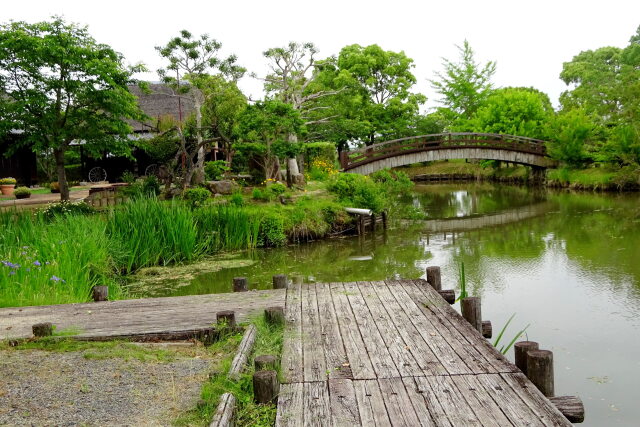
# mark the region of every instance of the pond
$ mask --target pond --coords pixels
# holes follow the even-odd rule
[[[640,415],[640,291],[640,197],[636,194],[609,194],[557,192],[513,186],[469,183],[461,184],[416,186],[414,193],[402,200],[402,209],[421,213],[426,219],[410,221],[393,220],[393,227],[386,233],[368,234],[365,239],[352,237],[233,255],[239,266],[198,275],[188,282],[164,287],[163,295],[180,295],[230,291],[233,276],[247,276],[253,288],[269,288],[272,274],[302,275],[306,281],[326,282],[421,277],[429,264],[442,266],[443,289],[453,288],[458,291],[459,266],[464,263],[468,293],[482,298],[483,318],[493,321],[494,338],[511,316],[515,315],[504,335],[506,343],[525,327],[527,338],[554,352],[556,395],[579,395],[586,406],[586,425],[637,425]],[[512,349],[507,356],[513,360]]]

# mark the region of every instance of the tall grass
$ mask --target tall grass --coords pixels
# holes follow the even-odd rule
[[[0,295],[0,307],[67,303],[87,301],[92,287],[96,285],[109,285],[111,296],[118,297],[121,291],[113,277],[115,267],[111,254],[114,246],[105,233],[106,223],[98,217],[74,216],[58,216],[48,222],[42,215],[29,212],[0,213]]]
[[[517,333],[506,345],[502,345],[499,350],[502,354],[506,354],[508,351],[523,334],[525,333],[529,326],[529,324],[524,327],[524,328],[517,332]],[[498,348],[506,330],[511,322],[515,316],[515,313],[510,316],[510,317],[505,324],[499,333],[494,342],[494,347]]]
[[[143,267],[158,265],[165,265],[177,262],[190,261],[199,255],[197,240],[198,235],[192,211],[186,206],[179,202],[166,203],[153,198],[137,198],[110,213],[108,219],[107,234],[118,243],[119,250],[116,256],[122,272],[130,272]]]
[[[234,205],[210,205],[193,211],[198,234],[198,241],[203,252],[209,254],[222,250],[234,250],[255,248],[257,245],[261,222],[259,215],[252,214],[245,209]]]

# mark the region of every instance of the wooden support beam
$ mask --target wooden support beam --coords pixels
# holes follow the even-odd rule
[[[492,326],[491,321],[482,321],[482,334],[484,338],[492,338]]]
[[[276,371],[272,370],[266,370],[262,371],[254,372],[253,379],[254,398],[257,403],[261,404],[276,403],[278,398],[280,387]]]
[[[252,351],[256,340],[257,332],[256,326],[252,324],[246,329],[242,340],[228,373],[228,377],[232,379],[238,379],[245,367]]]
[[[244,292],[248,291],[248,279],[245,277],[235,277],[237,278],[233,278],[233,292]]]
[[[99,302],[108,301],[108,286],[94,286],[92,289],[92,295],[94,302]]]
[[[210,424],[210,427],[227,427],[235,425],[235,414],[236,400],[234,396],[230,393],[224,393],[221,397],[212,421]]]
[[[455,291],[453,290],[441,290],[437,292],[442,296],[442,298],[450,304],[454,304],[455,302]]]
[[[229,328],[235,328],[236,325],[235,312],[231,310],[223,310],[225,311],[220,311],[216,313],[216,319],[218,327]]]
[[[550,397],[549,399],[556,407],[567,419],[570,423],[580,423],[584,422],[585,411],[582,400],[576,396],[559,396],[557,397]]]
[[[442,287],[441,286],[441,274],[440,267],[436,266],[431,266],[426,269],[427,282],[437,291],[440,291]]]
[[[277,366],[277,358],[272,355],[261,355],[255,357],[254,361],[255,371],[270,370],[276,370]]]
[[[482,325],[481,304],[481,299],[478,297],[468,297],[461,300],[461,307],[462,315],[471,325],[474,328],[481,334],[483,333]]]
[[[554,380],[553,357],[553,353],[548,350],[530,350],[527,354],[527,376],[534,385],[547,397],[554,397]]]
[[[52,336],[53,334],[53,324],[49,322],[43,322],[45,323],[40,323],[32,325],[32,331],[34,336],[37,337],[45,337]]]
[[[283,325],[285,320],[284,312],[284,308],[280,306],[276,306],[274,307],[268,307],[265,311],[265,318],[268,323],[272,325]]]
[[[287,275],[283,274],[278,274],[273,276],[272,281],[273,279],[273,289],[286,289],[287,287],[288,279]]]
[[[382,217],[383,230],[387,230],[387,213],[386,211],[382,211],[381,215]]]
[[[527,375],[527,353],[532,350],[538,350],[540,345],[536,342],[530,341],[521,341],[514,344],[514,348],[515,360],[515,365],[521,370],[523,374]]]

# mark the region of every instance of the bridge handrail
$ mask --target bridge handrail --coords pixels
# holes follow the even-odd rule
[[[546,155],[546,148],[545,141],[527,137],[504,134],[462,132],[458,133],[443,133],[408,137],[382,142],[351,151],[341,153],[341,165],[344,169],[376,160],[410,152],[449,148],[474,148],[479,147],[505,149],[542,155]]]

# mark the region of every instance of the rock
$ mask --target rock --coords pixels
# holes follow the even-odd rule
[[[217,194],[230,195],[240,187],[236,182],[228,180],[224,180],[222,181],[207,181],[207,186],[212,193]]]
[[[292,177],[292,183],[293,185],[301,188],[305,186],[305,179],[303,174],[299,173],[300,174],[297,174]]]

